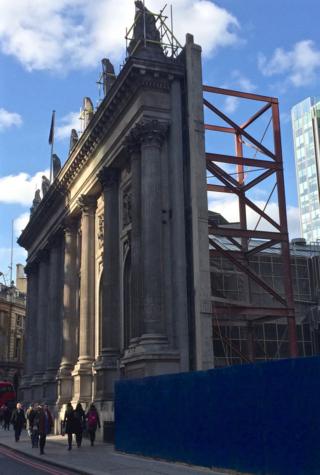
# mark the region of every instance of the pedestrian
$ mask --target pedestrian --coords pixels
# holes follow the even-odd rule
[[[46,439],[47,435],[51,432],[53,425],[53,419],[48,407],[48,405],[44,403],[39,406],[38,412],[39,424],[38,428],[39,432],[39,439],[40,455],[44,455],[44,448],[46,443]]]
[[[94,444],[97,427],[101,428],[99,416],[96,407],[92,403],[86,416],[87,422],[87,429],[89,434],[91,445],[92,447]]]
[[[5,403],[2,407],[3,411],[3,419],[4,423],[3,426],[4,430],[8,430],[9,432],[10,428],[11,412],[7,405]]]
[[[76,408],[74,412],[74,428],[76,439],[77,447],[80,448],[82,440],[83,432],[85,428],[85,424],[86,422],[85,417],[85,413],[80,402],[78,402]]]
[[[13,426],[15,433],[15,441],[18,442],[20,438],[21,432],[24,426],[25,426],[26,420],[24,412],[21,403],[18,402],[16,405],[16,409],[13,412],[11,418],[11,422]]]
[[[4,411],[3,404],[0,408],[0,424],[2,428],[4,424]]]
[[[27,423],[27,427],[31,440],[32,448],[36,448],[38,447],[39,437],[39,423],[38,412],[39,406],[37,403],[33,403],[29,408],[26,413]]]
[[[68,450],[70,451],[72,448],[72,436],[75,432],[75,423],[74,410],[70,401],[67,405],[64,417],[63,424],[64,433],[66,433],[68,437]]]

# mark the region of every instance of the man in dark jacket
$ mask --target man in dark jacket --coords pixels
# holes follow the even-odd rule
[[[48,407],[49,406],[45,404],[41,404],[43,405],[40,405],[38,410],[39,426],[38,424],[39,430],[39,439],[40,455],[44,455],[44,449],[46,441],[46,436],[51,432],[53,425],[53,419]]]
[[[38,413],[38,404],[34,402],[27,411],[26,416],[27,420],[27,424],[30,437],[31,438],[32,448],[37,448],[38,446],[39,433],[38,432],[38,425],[36,417]]]
[[[24,412],[22,408],[21,403],[17,403],[16,408],[13,412],[11,418],[11,422],[13,426],[15,433],[15,441],[18,442],[20,438],[21,432],[26,422],[26,420]]]

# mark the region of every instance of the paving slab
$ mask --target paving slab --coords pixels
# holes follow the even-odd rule
[[[87,439],[83,440],[82,446],[78,448],[74,445],[71,451],[67,451],[67,437],[48,435],[45,450],[45,455],[40,456],[38,449],[32,449],[30,439],[24,430],[18,443],[14,441],[14,431],[4,431],[0,428],[0,444],[23,453],[34,458],[77,472],[84,475],[189,475],[223,475],[230,474],[235,475],[235,472],[221,471],[212,470],[205,468],[192,466],[180,463],[170,462],[139,456],[126,454],[115,451],[114,445],[97,442],[93,448]]]

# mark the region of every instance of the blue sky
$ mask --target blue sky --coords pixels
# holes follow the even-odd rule
[[[100,73],[100,59],[105,56],[112,60],[117,73],[124,57],[125,43],[124,37],[125,27],[131,24],[134,12],[133,0],[96,0],[92,2],[79,0],[0,0],[1,13],[0,24],[0,269],[9,281],[11,223],[14,219],[15,241],[26,221],[36,187],[40,187],[43,171],[48,170],[50,152],[48,138],[52,109],[56,110],[57,124],[55,150],[63,162],[67,157],[70,127],[80,128],[78,114],[84,96],[89,96],[96,105],[99,98],[96,82]],[[195,0],[172,0],[175,32],[183,45],[185,33],[190,32],[203,49],[203,65],[204,83],[279,97],[280,104],[287,201],[291,237],[299,235],[297,201],[290,117],[291,106],[308,96],[320,94],[320,41],[319,22],[320,6],[318,0],[219,0],[214,2]],[[229,100],[220,104],[236,120],[240,120],[240,104]],[[24,262],[25,252],[15,244],[14,249],[14,262]],[[161,1],[151,0],[145,4],[156,12],[165,4]],[[217,210],[226,209],[227,202],[215,203]],[[261,196],[255,196],[256,201],[263,201],[267,197],[261,189]],[[231,207],[227,218],[232,219]]]

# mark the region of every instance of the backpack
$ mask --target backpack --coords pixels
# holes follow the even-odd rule
[[[90,411],[88,414],[88,425],[89,429],[91,428],[95,428],[97,426],[97,422],[98,418],[97,417],[97,413],[94,411]]]

